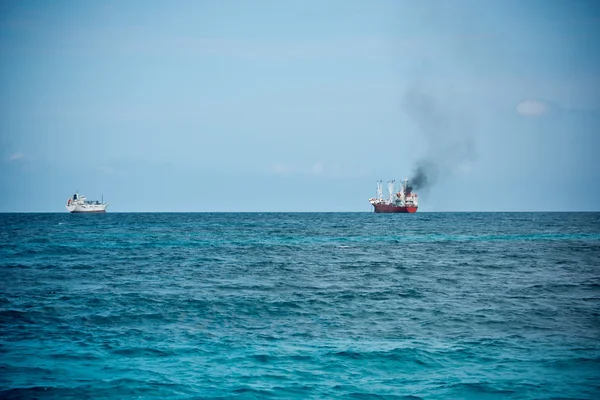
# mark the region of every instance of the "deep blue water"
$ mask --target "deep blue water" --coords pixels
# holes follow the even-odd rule
[[[600,398],[600,213],[418,213],[414,215],[358,213],[261,213],[125,214],[85,215],[65,214],[0,214],[0,398],[138,398],[142,399],[215,398],[428,398],[479,399]]]

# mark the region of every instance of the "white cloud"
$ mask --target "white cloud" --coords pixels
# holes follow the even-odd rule
[[[472,167],[471,163],[467,162],[463,162],[457,166],[454,171],[455,173],[464,175],[468,174],[472,171]]]
[[[114,168],[113,168],[109,166],[101,166],[100,169],[103,173],[108,174],[113,174],[115,172]]]
[[[25,159],[25,155],[23,153],[19,152],[15,153],[14,153],[9,156],[8,159],[9,162]]]
[[[323,166],[322,162],[316,162],[312,167],[312,173],[316,175],[319,175],[323,173]]]
[[[541,101],[535,100],[526,100],[519,103],[516,108],[517,112],[522,115],[527,116],[539,116],[546,113],[548,109],[547,104]]]
[[[290,172],[291,171],[291,167],[285,164],[278,162],[273,164],[270,169],[272,173],[282,175]]]

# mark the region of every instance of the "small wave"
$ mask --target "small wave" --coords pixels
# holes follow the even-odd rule
[[[273,396],[277,398],[289,398],[292,394],[292,396],[296,396],[300,395],[304,399],[308,393],[315,390],[315,388],[309,385],[293,384],[288,386],[277,386],[273,387]],[[279,380],[282,378],[278,376]]]
[[[486,383],[480,382],[462,382],[444,386],[453,389],[453,391],[462,392],[484,394],[496,394],[509,395],[515,393],[515,391],[507,389],[498,389]],[[461,397],[460,393],[457,397]]]
[[[273,395],[272,391],[261,389],[255,389],[251,387],[244,386],[233,390],[233,393],[239,394],[243,394],[254,395],[261,397],[263,396],[267,396],[269,397]]]
[[[381,395],[369,393],[358,393],[350,393],[349,396],[350,398],[363,399],[372,399],[393,400],[391,399],[398,400],[422,400],[422,398],[417,396],[409,395]]]
[[[32,387],[24,388],[17,388],[5,390],[0,391],[0,398],[8,400],[17,399],[24,399],[28,398],[37,399],[41,396],[52,396],[57,395],[61,392],[65,392],[55,387],[37,386]]]
[[[270,356],[265,354],[255,354],[257,355],[252,355],[251,358],[262,363],[267,363],[272,360],[273,360],[273,357]]]
[[[71,360],[76,361],[84,361],[97,360],[102,358],[97,355],[90,353],[81,353],[69,352],[67,353],[58,353],[50,354],[49,357],[53,359],[71,361]]]
[[[417,364],[420,366],[424,366],[429,365],[428,356],[421,352],[413,349],[395,349],[388,351],[360,352],[349,350],[332,353],[329,354],[337,357],[346,358],[354,360],[371,361],[384,360],[398,362],[409,362]]]
[[[596,366],[600,366],[600,357],[595,358],[581,357],[573,357],[575,358],[555,360],[546,361],[546,365],[556,368],[580,368],[587,365]]]
[[[16,310],[2,310],[0,313],[0,320],[2,323],[15,322],[32,322],[28,312]]]
[[[84,248],[80,246],[58,245],[50,245],[48,246],[41,246],[37,248],[32,248],[26,249],[15,254],[16,256],[21,257],[27,257],[41,255],[45,255],[60,256],[65,255],[69,256],[78,255],[87,255],[92,254],[91,250]]]
[[[22,264],[10,264],[3,266],[3,268],[10,269],[25,269],[30,268],[30,266]]]
[[[4,365],[0,365],[0,372],[5,376],[20,374],[25,374],[33,376],[34,375],[43,375],[47,376],[52,374],[53,370],[38,367],[10,366]],[[0,396],[1,399],[5,397]]]
[[[117,349],[112,351],[113,354],[120,355],[128,357],[145,357],[149,356],[156,357],[164,357],[173,355],[173,353],[168,351],[158,350],[160,349],[146,348],[128,348],[124,349]]]
[[[39,238],[34,238],[28,241],[28,243],[39,244],[43,244],[52,243],[52,239],[51,238],[37,237]]]

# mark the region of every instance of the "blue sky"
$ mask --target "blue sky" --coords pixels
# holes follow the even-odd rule
[[[0,211],[63,211],[67,199],[76,189],[90,198],[107,200],[111,211],[371,211],[367,199],[375,194],[377,180],[408,178],[422,161],[436,164],[434,184],[420,191],[420,211],[600,211],[600,6],[595,1],[345,1],[111,1],[93,2],[5,1],[0,3]]]

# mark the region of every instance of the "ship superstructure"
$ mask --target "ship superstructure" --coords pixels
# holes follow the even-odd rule
[[[85,196],[81,195],[78,192],[68,199],[66,207],[67,210],[72,213],[104,213],[108,205],[107,203],[97,201],[93,201],[87,200]]]
[[[418,195],[412,191],[412,187],[408,184],[408,179],[404,179],[399,190],[396,192],[394,187],[395,185],[395,181],[391,180],[387,182],[389,194],[389,198],[383,198],[383,181],[377,181],[377,196],[368,200],[374,207],[374,212],[379,213],[415,213],[418,208]]]

